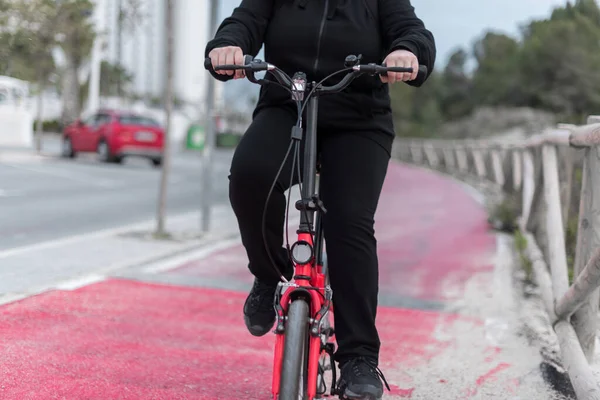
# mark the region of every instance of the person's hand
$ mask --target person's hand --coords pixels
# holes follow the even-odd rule
[[[380,76],[383,83],[394,83],[398,81],[410,81],[416,79],[418,73],[419,63],[417,58],[411,51],[401,49],[391,52],[384,60],[386,67],[412,67],[413,71],[412,73],[387,72],[387,76]]]
[[[213,69],[220,65],[243,65],[244,59],[243,53],[240,47],[232,46],[214,48],[208,55],[212,63]],[[216,71],[215,69],[216,74],[233,76],[234,79],[244,78],[245,74],[243,70],[222,70]]]

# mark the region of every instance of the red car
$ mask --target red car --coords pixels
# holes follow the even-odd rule
[[[120,162],[127,156],[138,156],[150,159],[154,166],[161,166],[164,143],[164,131],[158,122],[150,118],[132,113],[109,110],[102,110],[83,120],[78,120],[65,128],[63,135],[62,152],[63,157],[74,158],[78,152],[96,152],[102,162]]]

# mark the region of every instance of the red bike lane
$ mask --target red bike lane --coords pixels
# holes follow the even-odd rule
[[[150,283],[121,279],[112,279],[71,291],[53,291],[0,307],[1,320],[0,369],[3,378],[0,387],[0,399],[201,399],[209,400],[269,399],[274,337],[253,338],[245,329],[240,313],[246,293],[218,287],[197,287]],[[418,398],[421,379],[407,372],[433,362],[438,354],[455,342],[439,337],[440,327],[459,321],[477,326],[483,324],[479,320],[450,312],[444,307],[463,297],[467,279],[477,275],[489,276],[496,247],[496,237],[488,231],[485,209],[456,182],[425,170],[391,163],[375,223],[380,261],[381,303],[377,320],[382,342],[381,367],[392,385],[392,398]],[[196,281],[250,283],[243,247],[237,245],[167,272]],[[508,364],[495,361],[496,348],[490,347],[484,374],[471,381],[452,375],[431,377],[437,384],[459,379],[466,397],[473,397],[479,386],[508,368]]]

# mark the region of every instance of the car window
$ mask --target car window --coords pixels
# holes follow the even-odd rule
[[[95,124],[96,118],[99,116],[96,114],[94,114],[86,118],[82,121],[84,125],[88,126],[92,126]]]
[[[153,126],[157,127],[160,126],[157,121],[151,118],[135,115],[122,115],[118,117],[118,119],[120,124],[125,125],[132,125]]]
[[[96,126],[100,126],[109,123],[111,119],[110,115],[106,114],[99,114],[96,119],[95,124]]]

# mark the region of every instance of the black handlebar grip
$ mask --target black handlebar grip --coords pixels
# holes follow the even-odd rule
[[[427,66],[423,65],[419,65],[417,76],[416,80],[417,79],[422,78],[426,76],[428,71]],[[384,72],[379,75],[383,76],[387,76],[387,72]],[[385,67],[387,65],[384,63],[381,65]]]
[[[212,65],[212,61],[211,61],[210,57],[206,57],[204,63],[204,67],[206,70],[214,72],[214,69]],[[249,55],[244,55],[244,58],[243,65],[248,65],[254,60],[253,56]]]
[[[212,62],[210,58],[208,57],[206,57],[204,63],[204,68],[209,71],[213,71]]]

